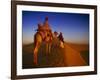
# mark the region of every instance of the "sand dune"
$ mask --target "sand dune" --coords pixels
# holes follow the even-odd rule
[[[68,66],[81,66],[86,65],[86,63],[80,54],[81,53],[77,51],[69,46],[70,45],[65,44],[64,52],[64,56],[65,64]]]

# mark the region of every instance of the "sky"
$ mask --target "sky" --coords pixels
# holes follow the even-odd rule
[[[64,37],[64,41],[72,43],[76,43],[87,44],[89,43],[89,14],[75,13],[66,13],[46,12],[29,11],[28,11],[22,11],[22,27],[23,31],[22,32],[23,40],[23,44],[25,44],[32,43],[33,41],[34,35],[36,32],[37,27],[38,23],[44,23],[45,17],[48,16],[48,18],[49,24],[53,32],[55,31],[60,32],[62,32]]]

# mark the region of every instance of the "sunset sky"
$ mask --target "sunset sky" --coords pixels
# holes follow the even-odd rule
[[[38,22],[39,23],[43,23],[44,21],[46,16],[48,16],[49,20],[49,24],[51,27],[52,31],[62,32],[64,37],[64,39],[66,42],[77,43],[83,43],[81,44],[86,43],[84,44],[89,43],[89,14],[85,14],[73,13],[63,13],[47,12],[43,12],[27,11],[22,11],[22,26],[23,32],[22,30],[23,40],[23,44],[25,44],[32,43],[33,41],[33,37],[36,32]]]

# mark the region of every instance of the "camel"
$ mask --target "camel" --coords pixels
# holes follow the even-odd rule
[[[38,30],[34,36],[34,47],[33,52],[34,56],[33,54],[34,60],[34,64],[38,65],[38,60],[37,56],[38,52],[39,49],[41,44],[43,43],[41,42],[45,42],[46,44],[46,52],[47,54],[50,53],[51,46],[52,40],[52,34],[51,30],[48,29],[48,30],[42,28],[44,27],[39,24],[38,25]]]

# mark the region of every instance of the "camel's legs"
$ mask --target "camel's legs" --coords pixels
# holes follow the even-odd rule
[[[49,54],[51,51],[51,43],[47,43],[46,46],[46,54]]]
[[[49,50],[50,46],[49,48],[49,43],[46,43],[46,54],[49,54],[50,51]]]
[[[51,51],[51,43],[49,43],[48,48],[48,53],[52,52]]]
[[[48,52],[48,44],[46,44],[46,55]]]
[[[33,54],[34,60],[33,59],[34,64],[38,65],[36,64],[38,64],[38,60],[37,55],[39,46],[37,42],[33,52],[34,56]]]

